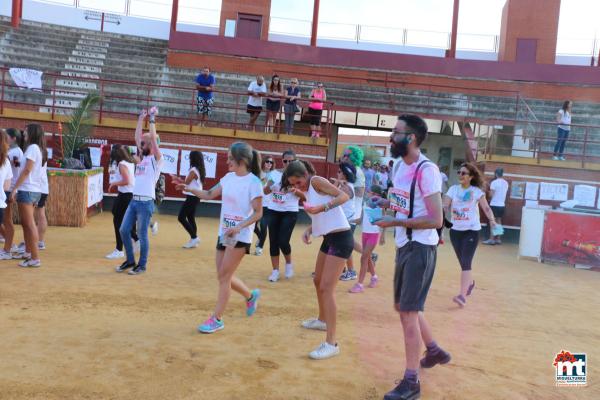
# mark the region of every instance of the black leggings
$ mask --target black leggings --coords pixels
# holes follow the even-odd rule
[[[123,251],[123,244],[121,236],[119,231],[126,211],[131,200],[133,196],[133,193],[123,193],[119,192],[112,209],[114,230],[115,230],[116,244],[116,249],[119,251]],[[138,241],[139,239],[136,232],[136,226],[135,223],[132,229],[131,234],[134,241]]]
[[[287,211],[285,212],[275,211],[271,210],[268,224],[270,245],[270,256],[272,257],[279,256],[280,250],[285,255],[291,254],[290,239],[297,220],[298,212]]]
[[[196,207],[199,203],[199,198],[193,195],[187,195],[185,200],[182,205],[178,215],[178,220],[188,233],[192,239],[197,239],[197,226],[195,220]]]
[[[467,271],[471,270],[472,259],[473,259],[478,243],[479,237],[479,231],[468,230],[466,231],[459,231],[452,229],[450,231],[450,236],[451,242],[460,264],[462,271]]]
[[[267,230],[269,218],[272,211],[267,208],[268,207],[263,207],[263,215],[261,219],[255,224],[254,232],[258,238],[258,242],[257,247],[263,248],[266,238],[268,230]]]

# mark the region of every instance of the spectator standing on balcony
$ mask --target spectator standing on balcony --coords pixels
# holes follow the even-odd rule
[[[277,117],[281,107],[281,98],[285,95],[278,75],[273,75],[269,88],[268,93],[269,96],[266,101],[267,117],[265,132],[273,132],[276,123]]]
[[[301,94],[300,90],[298,86],[298,78],[291,78],[290,85],[286,89],[287,94],[286,99],[284,104],[285,120],[285,130],[286,134],[290,135],[293,133],[294,123],[295,114],[300,111],[297,105],[297,99],[301,98]]]
[[[557,112],[556,117],[556,122],[558,123],[557,132],[557,141],[554,148],[553,160],[565,160],[564,153],[565,145],[568,139],[571,127],[572,112],[572,101],[566,100],[563,104],[562,108]]]
[[[311,92],[310,99],[314,101],[309,104],[308,113],[307,113],[310,119],[311,137],[314,138],[319,138],[321,133],[321,119],[323,111],[323,102],[327,100],[326,92],[323,83],[318,82],[316,87]]]
[[[255,125],[258,118],[263,109],[262,104],[262,97],[264,97],[267,92],[267,88],[265,84],[263,76],[257,76],[256,80],[251,82],[248,88],[248,92],[249,96],[247,106],[247,113],[250,114],[249,125],[251,130],[255,131]]]
[[[214,102],[213,92],[216,81],[215,77],[210,72],[209,67],[204,67],[201,73],[196,77],[197,99],[197,111],[200,116],[200,126],[205,126],[206,121],[211,115]]]
[[[503,216],[505,211],[505,202],[509,186],[507,181],[503,177],[503,169],[498,167],[495,171],[495,178],[490,185],[490,194],[491,200],[489,204],[492,210],[495,219],[495,223],[501,225]],[[500,235],[494,235],[492,228],[490,225],[490,238],[482,243],[489,245],[497,245],[501,244]]]

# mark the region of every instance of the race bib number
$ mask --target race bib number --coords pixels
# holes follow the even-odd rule
[[[453,208],[452,211],[452,216],[454,221],[469,221],[469,208]]]
[[[227,214],[223,216],[222,225],[222,227],[225,229],[231,228],[236,226],[244,219],[240,216],[238,216],[228,215]]]
[[[146,171],[146,165],[145,165],[141,163],[139,164],[137,164],[135,168],[135,176],[138,176],[145,175]]]
[[[405,215],[409,215],[409,205],[410,193],[400,189],[391,188],[388,193],[388,198],[390,202],[390,207],[393,211],[398,212]]]
[[[284,204],[285,201],[284,200],[285,194],[282,192],[272,192],[272,201],[275,203],[280,204]]]

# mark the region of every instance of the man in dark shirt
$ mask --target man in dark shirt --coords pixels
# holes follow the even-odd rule
[[[214,86],[216,81],[214,76],[210,72],[209,67],[204,67],[201,73],[196,78],[196,87],[198,91],[197,96],[197,111],[200,116],[200,126],[205,126],[206,121],[212,112],[212,107],[214,102],[213,95]]]

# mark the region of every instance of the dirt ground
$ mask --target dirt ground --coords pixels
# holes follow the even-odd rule
[[[404,371],[404,352],[400,322],[392,307],[393,240],[380,250],[378,269],[383,284],[362,294],[347,294],[351,282],[340,282],[338,293],[338,332],[342,355],[326,361],[310,361],[306,354],[324,340],[324,333],[304,330],[298,326],[302,319],[316,316],[316,302],[310,275],[319,243],[303,246],[300,226],[292,235],[297,277],[274,284],[266,281],[271,267],[267,256],[246,256],[238,273],[251,287],[261,287],[263,294],[257,315],[247,319],[243,300],[234,293],[225,317],[225,330],[212,335],[200,335],[195,329],[212,311],[216,296],[214,260],[217,219],[198,218],[202,246],[191,251],[180,248],[188,239],[174,217],[161,215],[159,236],[152,237],[149,270],[144,276],[133,277],[113,272],[119,262],[103,259],[114,247],[111,215],[107,213],[93,218],[85,229],[49,228],[42,269],[25,271],[12,261],[0,261],[0,399],[381,399]],[[450,300],[457,291],[460,270],[449,243],[440,247],[437,270],[425,310],[439,344],[453,355],[449,364],[421,372],[422,399],[600,399],[600,273],[516,260],[517,246],[479,247],[474,268],[477,286],[466,308],[460,311]],[[589,367],[588,388],[555,388],[553,356],[562,349],[587,353]]]

